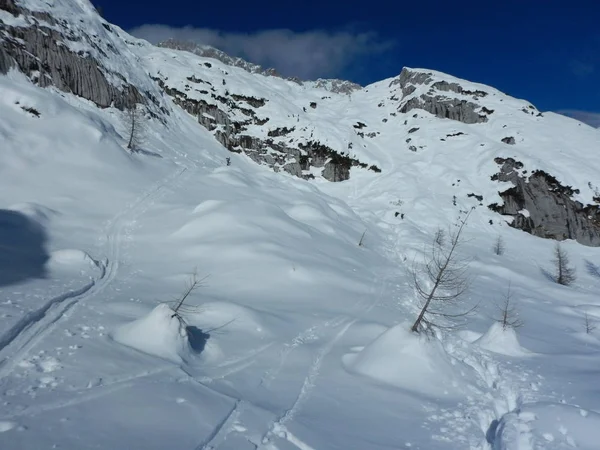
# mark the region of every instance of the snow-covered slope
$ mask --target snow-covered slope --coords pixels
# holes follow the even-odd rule
[[[577,203],[594,205],[597,185],[599,131],[573,120],[538,110],[491,88],[425,69],[406,69],[398,76],[347,94],[254,73],[191,53],[150,46],[99,18],[90,4],[82,0],[0,0],[0,69],[0,141],[0,448],[221,449],[533,449],[596,448],[600,399],[596,386],[600,340],[594,326],[600,319],[598,250],[571,240],[563,243],[579,278],[570,288],[549,281],[554,242],[513,229],[489,204],[519,207],[519,192],[499,195],[516,184],[530,210],[517,209],[510,219],[536,225],[531,233],[560,236],[560,216],[536,223],[544,211],[566,210],[585,244],[594,244],[594,209],[574,213]],[[459,255],[470,260],[471,285],[463,304],[480,306],[463,331],[440,331],[428,340],[406,331],[419,309],[408,269],[417,264],[438,228],[450,226],[474,206]],[[120,109],[136,103],[145,104],[145,138],[137,153],[127,151],[128,126]],[[508,283],[524,326],[515,333],[503,333],[494,321]],[[205,281],[188,299],[180,318],[170,313],[194,270]],[[65,53],[19,55],[44,48],[42,36],[51,36]],[[498,235],[504,240],[505,252],[498,256],[491,250]],[[85,84],[91,69],[98,84]],[[44,73],[28,64],[37,57]],[[66,77],[64,67],[79,75]]]

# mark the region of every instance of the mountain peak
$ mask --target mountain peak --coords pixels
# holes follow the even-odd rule
[[[226,65],[240,68],[250,73],[285,79],[296,83],[302,86],[311,87],[337,93],[347,94],[363,88],[358,84],[350,81],[338,79],[327,79],[319,78],[316,80],[302,80],[297,77],[285,77],[278,73],[276,69],[272,68],[265,68],[260,65],[250,62],[240,57],[232,56],[219,49],[209,45],[196,43],[191,41],[183,41],[171,38],[158,44],[158,47],[189,52],[201,57],[216,59]]]

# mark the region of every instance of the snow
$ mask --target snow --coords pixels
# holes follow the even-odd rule
[[[600,329],[585,334],[584,315],[600,319],[598,251],[567,240],[563,245],[577,271],[578,281],[569,288],[551,283],[542,271],[550,268],[554,243],[516,230],[484,206],[498,200],[502,185],[489,180],[498,169],[494,157],[516,157],[528,171],[543,169],[582,192],[578,198],[591,203],[600,167],[600,156],[588,150],[600,145],[600,132],[558,115],[531,116],[520,111],[530,103],[508,97],[491,88],[431,71],[434,77],[491,93],[480,102],[494,112],[487,123],[470,125],[434,117],[422,111],[398,113],[390,78],[347,96],[246,72],[196,55],[153,47],[114,27],[108,33],[88,2],[22,0],[20,4],[63,16],[75,33],[97,33],[100,48],[111,43],[118,53],[105,49],[107,66],[141,88],[152,92],[171,115],[149,120],[144,150],[162,155],[161,159],[126,152],[126,134],[119,111],[99,108],[69,94],[36,87],[15,71],[0,77],[0,214],[29,226],[17,228],[31,263],[15,272],[19,279],[0,283],[0,449],[45,448],[189,448],[230,450],[265,449],[525,449],[596,448],[599,441],[597,375]],[[356,157],[383,170],[380,174],[353,167],[349,181],[331,184],[319,177],[309,182],[257,165],[244,155],[228,152],[194,119],[161,93],[148,75],[160,76],[183,92],[192,74],[213,84],[216,96],[229,92],[268,99],[255,113],[271,119],[263,126],[249,125],[247,134],[261,137],[278,126],[297,127],[288,138],[300,143],[312,137],[344,150],[351,142]],[[464,301],[481,306],[462,332],[442,331],[427,340],[406,331],[419,310],[407,268],[420,258],[439,225],[446,230],[469,207],[476,206],[467,226],[460,255],[470,259],[471,286]],[[492,324],[498,298],[510,283],[524,326],[515,333]],[[189,297],[184,328],[168,309],[195,269],[205,283]],[[3,244],[14,244],[16,231],[1,220]],[[358,137],[351,125],[362,121],[377,137]],[[507,251],[500,257],[491,250],[497,235],[503,238]],[[15,260],[0,259],[0,281]],[[188,96],[214,102],[211,97],[191,90]],[[509,147],[500,140],[513,135],[518,143]],[[404,143],[410,137],[419,150],[411,152]],[[29,114],[20,107],[35,107],[41,117]],[[483,207],[470,194],[484,195]],[[364,246],[357,245],[366,229]]]
[[[545,449],[549,450],[569,448],[576,448],[586,450],[592,450],[598,448],[598,428],[600,424],[600,414],[570,404],[538,402],[523,405],[518,411],[507,414],[500,420],[496,430],[493,445],[493,450],[507,450],[511,449],[526,450]]]
[[[344,363],[350,371],[399,388],[426,396],[456,396],[460,382],[460,374],[450,358],[436,338],[432,337],[421,336],[410,331],[410,324],[404,323],[389,329],[374,341],[370,343],[358,353],[345,355]]]
[[[86,275],[92,278],[104,270],[102,264],[92,259],[90,255],[83,251],[75,249],[64,249],[60,250],[56,250],[51,253],[49,259],[46,263],[46,266],[50,272],[57,274],[61,272],[65,272],[78,273],[81,277]]]
[[[518,339],[516,330],[509,326],[503,327],[501,323],[495,322],[484,335],[477,339],[474,343],[482,348],[493,352],[510,356],[523,356],[528,355],[528,352],[520,346]]]
[[[190,351],[188,335],[184,324],[176,315],[173,309],[165,304],[160,304],[147,315],[120,327],[113,332],[112,337],[116,342],[146,353],[178,363],[187,358]]]

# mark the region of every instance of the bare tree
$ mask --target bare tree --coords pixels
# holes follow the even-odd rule
[[[144,113],[141,105],[137,104],[133,107],[124,111],[124,118],[128,132],[128,141],[127,148],[132,151],[137,151],[142,144],[144,139],[145,130]]]
[[[591,334],[597,327],[595,323],[591,320],[590,321],[589,315],[585,312],[584,319],[584,323],[586,334]]]
[[[508,328],[517,329],[523,326],[523,323],[519,316],[518,311],[514,304],[512,297],[511,286],[509,282],[506,294],[505,293],[504,298],[502,304],[498,306],[499,312],[499,317],[495,320],[501,324],[504,330],[507,330]]]
[[[572,284],[576,279],[575,269],[569,266],[569,257],[565,250],[561,246],[557,241],[554,252],[554,257],[553,261],[555,268],[555,282],[562,285],[568,286]]]
[[[185,323],[183,315],[198,311],[198,307],[184,304],[186,301],[193,292],[201,287],[203,282],[207,277],[198,280],[197,272],[195,269],[187,283],[185,289],[181,295],[173,301],[171,302],[174,306],[172,307],[173,311],[172,317],[177,317],[181,323]]]
[[[462,242],[462,233],[469,216],[470,211],[466,217],[458,222],[458,229],[450,233],[450,239],[448,247],[438,245],[435,236],[431,245],[430,254],[421,270],[414,266],[411,273],[415,290],[421,302],[421,308],[417,318],[411,328],[414,333],[428,332],[435,328],[453,328],[444,326],[434,318],[456,319],[460,317],[465,317],[476,308],[455,314],[449,313],[446,309],[455,304],[465,292],[470,284],[467,274],[469,260],[459,257],[458,250]]]
[[[504,240],[501,235],[498,235],[495,241],[494,245],[493,250],[496,255],[503,255],[505,251],[505,247]]]
[[[365,228],[365,230],[362,234],[358,244],[359,248],[360,247],[364,246],[364,239],[367,231]]]

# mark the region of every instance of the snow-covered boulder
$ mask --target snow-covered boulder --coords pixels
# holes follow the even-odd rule
[[[191,352],[186,326],[174,315],[174,311],[166,304],[159,304],[146,316],[124,325],[117,329],[112,336],[115,341],[145,353],[179,363],[183,362]]]
[[[47,266],[51,273],[57,274],[60,273],[78,273],[90,276],[96,275],[98,271],[102,272],[104,270],[102,265],[89,256],[90,255],[83,251],[78,249],[61,249],[52,252],[48,261]]]
[[[474,343],[486,350],[509,356],[526,356],[531,353],[523,348],[520,344],[517,337],[516,332],[512,327],[508,327],[504,328],[501,323],[495,322],[484,335],[477,339]]]
[[[343,361],[346,368],[351,372],[368,377],[380,382],[420,394],[435,397],[453,397],[459,394],[459,382],[460,374],[458,368],[437,339],[412,333],[408,324],[400,324],[389,329],[368,345],[358,353],[345,355]]]

